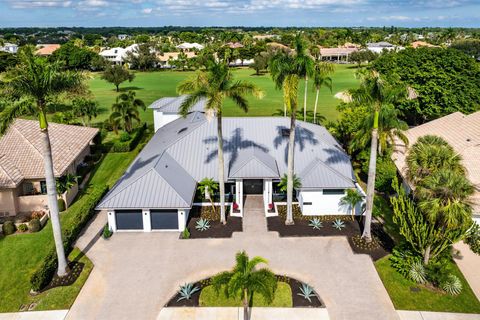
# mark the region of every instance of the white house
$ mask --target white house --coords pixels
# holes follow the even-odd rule
[[[123,65],[128,52],[136,52],[138,49],[138,44],[134,44],[125,48],[117,47],[104,50],[99,53],[99,55],[105,58],[105,59],[113,64],[119,65]]]
[[[0,51],[8,52],[9,53],[16,54],[18,50],[18,45],[10,43],[6,43],[2,46],[0,46]]]
[[[400,46],[396,46],[388,42],[383,41],[381,42],[371,43],[367,43],[367,49],[375,53],[382,53],[384,50],[389,51],[396,50],[400,50],[404,48]]]
[[[186,50],[190,50],[195,49],[200,50],[204,49],[204,46],[200,44],[196,43],[191,43],[185,42],[175,47],[178,49]]]
[[[96,207],[107,214],[109,225],[113,231],[184,231],[191,207],[197,205],[194,200],[198,182],[205,178],[218,179],[217,142],[217,121],[202,112],[206,101],[199,101],[185,117],[179,117],[178,110],[186,96],[174,98],[162,98],[152,105],[156,132],[122,177]],[[222,120],[224,141],[225,173],[225,186],[228,196],[226,200],[228,206],[238,205],[238,212],[231,212],[236,216],[243,216],[244,195],[261,195],[266,217],[271,215],[268,209],[271,204],[284,202],[284,194],[279,189],[278,184],[287,170],[286,152],[288,147],[290,118],[284,117],[226,117]],[[302,184],[296,191],[296,201],[304,215],[350,215],[350,209],[339,202],[348,189],[358,189],[350,159],[339,144],[324,127],[297,120],[295,155],[295,171]],[[360,208],[356,208],[356,213],[361,214]]]
[[[130,37],[126,34],[120,34],[116,37],[120,40],[125,40],[129,38]]]

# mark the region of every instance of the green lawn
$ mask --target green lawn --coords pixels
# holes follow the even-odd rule
[[[22,304],[28,304],[34,301],[38,303],[37,309],[41,310],[67,308],[72,304],[93,266],[86,257],[82,257],[81,261],[87,264],[79,280],[71,286],[53,289],[33,298],[29,295],[30,287],[30,278],[32,274],[40,264],[49,251],[53,242],[51,224],[49,223],[40,232],[31,234],[21,234],[9,236],[0,239],[0,312],[17,312]],[[110,153],[104,157],[93,172],[89,184],[97,185],[106,184],[111,187],[127,168],[138,152],[138,149],[128,153]],[[61,214],[61,221],[65,224],[72,219],[68,210]],[[70,260],[80,253],[75,249],[70,255]],[[82,197],[75,202],[80,204]]]
[[[375,262],[376,269],[384,285],[387,290],[396,309],[405,310],[416,310],[446,312],[471,313],[480,313],[480,304],[469,285],[456,265],[452,261],[452,269],[454,274],[462,281],[463,289],[461,293],[457,296],[453,296],[439,291],[433,291],[417,284],[405,278],[390,266],[389,255]],[[411,292],[410,287],[420,287],[420,292]]]
[[[241,307],[244,305],[240,299],[231,298],[233,297],[228,298],[224,295],[223,290],[220,290],[219,294],[217,295],[214,288],[210,285],[202,289],[199,299],[199,305],[202,307]],[[293,307],[292,292],[290,287],[287,283],[283,282],[278,282],[278,286],[276,292],[274,300],[271,304],[267,304],[263,297],[254,293],[252,307]]]
[[[135,90],[138,97],[148,105],[159,98],[167,96],[176,96],[176,86],[187,77],[193,74],[193,72],[167,71],[157,71],[155,72],[137,72],[135,80],[130,83],[126,82],[120,86],[121,91],[130,90]],[[255,76],[253,69],[243,68],[234,70],[235,79],[252,81],[265,91],[265,96],[262,101],[251,98],[250,110],[248,116],[270,116],[283,111],[282,92],[276,89],[269,74],[259,76]],[[357,86],[358,82],[354,75],[356,69],[345,65],[336,65],[336,73],[332,76],[333,82],[333,94],[326,87],[321,90],[319,98],[318,112],[328,120],[335,120],[339,114],[335,108],[340,102],[332,96],[337,92]],[[100,113],[94,122],[99,122],[108,118],[110,108],[118,94],[113,85],[101,79],[98,73],[89,82],[89,86],[100,106]],[[224,116],[245,116],[244,112],[234,107],[232,102],[228,102],[225,106]],[[314,110],[315,93],[310,84],[307,110]],[[140,115],[142,119],[148,123],[153,123],[152,111],[148,109]],[[299,89],[299,108],[303,108],[303,80]]]

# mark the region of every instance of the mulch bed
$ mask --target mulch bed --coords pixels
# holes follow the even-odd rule
[[[306,308],[304,307],[319,308],[325,308],[325,305],[316,292],[314,292],[315,296],[311,298],[311,303],[297,293],[301,293],[300,288],[303,283],[299,281],[290,277],[277,275],[277,280],[279,281],[288,283],[290,286],[292,291],[292,295],[293,307],[299,307]],[[207,286],[211,284],[210,278],[208,278],[195,283],[194,282],[194,286],[200,288],[200,290],[194,293],[189,300],[184,299],[177,301],[181,296],[178,292],[168,301],[165,307],[199,307],[199,299],[202,289]]]
[[[53,278],[49,285],[42,289],[41,292],[43,292],[56,287],[65,286],[69,286],[73,284],[78,278],[81,274],[82,271],[84,267],[84,263],[76,261],[71,261],[73,262],[69,262],[68,267],[69,267],[69,271],[67,275],[61,278],[56,275]]]
[[[242,218],[238,217],[233,217],[227,216],[227,224],[223,225],[219,220],[210,220],[210,228],[204,231],[200,231],[195,228],[197,221],[201,218],[197,217],[190,217],[187,223],[187,227],[190,233],[190,239],[209,238],[231,238],[234,231],[235,232],[242,232],[243,229],[242,224]]]
[[[372,236],[372,240],[370,243],[366,243],[362,238],[361,240],[361,234],[356,235],[352,237],[348,237],[348,240],[353,252],[357,254],[369,254],[373,261],[376,261],[382,258],[391,253],[394,246],[394,242],[390,236],[384,231],[380,223],[372,223],[371,228]],[[363,225],[361,225],[362,230],[363,229]]]

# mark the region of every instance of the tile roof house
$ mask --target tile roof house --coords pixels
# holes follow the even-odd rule
[[[41,139],[39,133],[38,121],[17,119],[0,139],[0,216],[9,216],[28,211],[46,209],[47,202]],[[49,127],[55,177],[60,177],[68,173],[75,173],[78,166],[90,152],[90,146],[99,129],[51,123]],[[67,205],[72,201],[77,189],[73,188],[68,194],[64,195]]]
[[[199,102],[185,118],[178,117],[178,109],[185,96],[173,98],[163,98],[154,102],[150,109],[169,111],[175,118],[156,126],[155,134],[122,177],[98,205],[97,209],[107,211],[110,226],[114,231],[138,229],[148,231],[155,229],[183,230],[191,207],[196,205],[195,198],[197,183],[206,177],[218,180],[217,138],[217,122],[207,117],[203,110],[205,101]],[[226,190],[229,194],[227,202],[231,207],[236,202],[241,217],[243,213],[243,194],[261,194],[266,212],[278,192],[278,183],[287,170],[287,151],[290,119],[285,117],[224,117],[223,122]],[[297,120],[295,158],[295,170],[303,185],[297,191],[297,199],[302,212],[307,215],[338,214],[348,214],[349,210],[340,205],[340,199],[347,189],[358,188],[349,157],[338,143],[324,127]]]
[[[467,176],[472,183],[479,188],[480,184],[480,111],[469,115],[465,115],[460,112],[456,112],[407,130],[405,133],[409,140],[409,145],[414,144],[419,137],[427,135],[434,135],[439,136],[446,140],[462,158],[462,162],[467,171]],[[397,140],[396,151],[392,157],[402,177],[406,177],[406,157],[408,153],[408,148],[401,142]],[[477,190],[472,198],[474,213],[474,219],[480,222],[480,191]]]
[[[41,45],[37,45],[37,49],[36,54],[38,55],[45,56],[52,55],[56,50],[60,48],[61,45],[59,44],[39,44]]]

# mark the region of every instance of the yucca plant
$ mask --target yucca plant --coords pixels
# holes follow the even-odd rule
[[[311,303],[312,303],[311,298],[315,296],[313,288],[307,284],[305,284],[303,283],[299,288],[301,292],[300,293],[296,293],[299,295],[310,302]]]
[[[186,284],[182,285],[184,286],[180,286],[179,294],[180,296],[177,300],[177,302],[183,300],[190,300],[190,299],[194,293],[200,290],[201,289],[197,287],[190,283]]]
[[[309,226],[310,226],[314,229],[320,230],[323,226],[322,221],[318,218],[314,218],[310,220],[309,221]]]
[[[341,231],[341,230],[345,228],[345,222],[340,219],[337,218],[332,224],[332,228],[333,227],[336,229]]]
[[[210,227],[210,223],[208,219],[200,218],[196,223],[196,224],[195,228],[199,231],[205,231],[209,229]]]
[[[451,295],[456,295],[460,294],[463,288],[460,279],[456,276],[452,274],[449,274],[447,280],[445,281],[441,284],[441,288],[446,292]]]
[[[410,268],[409,275],[410,278],[417,283],[421,284],[425,284],[427,282],[426,273],[425,267],[423,265],[421,261],[416,261],[414,262],[413,262]]]

